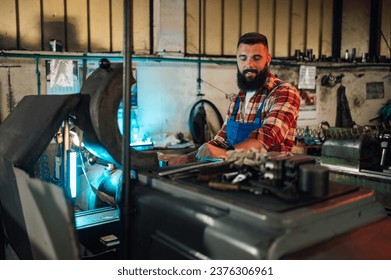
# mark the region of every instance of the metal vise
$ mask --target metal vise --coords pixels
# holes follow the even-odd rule
[[[351,168],[355,171],[369,170],[371,171],[382,172],[390,167],[391,163],[389,160],[390,154],[391,135],[386,133],[380,133],[376,131],[362,132],[354,134],[351,129],[344,129],[334,128],[334,132],[329,132],[329,136],[325,142],[323,143],[321,156],[322,164]]]

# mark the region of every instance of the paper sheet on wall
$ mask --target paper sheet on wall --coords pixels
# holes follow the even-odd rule
[[[57,59],[54,59],[47,62],[47,94],[70,94],[79,93],[80,87],[78,76],[78,65],[77,61]]]
[[[299,77],[299,81],[298,88],[301,89],[315,89],[316,85],[316,66],[309,66],[301,65],[300,68]]]

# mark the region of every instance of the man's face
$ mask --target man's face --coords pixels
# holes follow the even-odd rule
[[[264,83],[266,79],[268,72],[268,67],[271,61],[271,57],[268,51],[267,47],[262,44],[255,44],[251,45],[245,44],[239,44],[237,51],[237,56],[238,76],[237,74],[239,88],[243,90],[258,90]]]

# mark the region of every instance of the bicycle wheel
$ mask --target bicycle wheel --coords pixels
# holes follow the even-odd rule
[[[216,134],[222,125],[223,121],[222,117],[219,111],[215,105],[211,102],[207,100],[201,99],[194,104],[191,109],[189,117],[189,126],[190,130],[194,143],[198,144],[202,144],[212,139]]]

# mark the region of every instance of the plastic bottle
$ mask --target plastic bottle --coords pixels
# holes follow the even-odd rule
[[[344,56],[345,61],[349,61],[349,52],[346,48],[345,54],[345,58]]]

